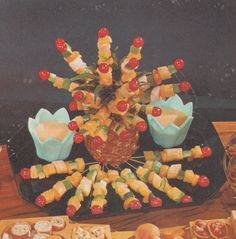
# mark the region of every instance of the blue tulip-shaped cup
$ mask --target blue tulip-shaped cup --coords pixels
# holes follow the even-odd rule
[[[148,122],[151,135],[155,143],[165,148],[169,148],[177,146],[181,144],[185,139],[193,119],[192,112],[193,114],[193,106],[192,102],[190,102],[184,105],[183,100],[182,102],[181,98],[177,95],[174,96],[169,98],[165,101],[166,100],[162,100],[156,101],[151,103],[151,105],[157,106],[163,109],[166,108],[174,108],[186,114],[187,117],[185,121],[179,126],[178,126],[173,123],[171,123],[165,126],[163,126],[157,118],[152,116],[153,115],[147,115]]]
[[[53,114],[51,114],[48,110],[44,109],[40,109],[37,114],[35,118],[36,119],[30,118],[28,120],[28,129],[33,139],[36,150],[37,155],[38,157],[47,161],[50,162],[57,160],[62,160],[66,159],[69,155],[70,154],[73,143],[73,137],[75,133],[75,132],[69,130],[67,134],[64,138],[63,140],[59,140],[56,138],[51,136],[44,141],[41,141],[38,136],[36,132],[36,127],[41,123],[45,121],[54,121],[67,124],[70,122],[69,114],[65,108],[62,108],[58,110]]]

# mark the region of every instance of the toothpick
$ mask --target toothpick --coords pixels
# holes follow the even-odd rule
[[[86,166],[90,165],[97,164],[97,162],[90,162],[85,164]]]
[[[127,162],[125,163],[127,164],[136,170],[137,168],[131,164]]]
[[[87,173],[85,172],[89,171],[88,167],[86,170],[82,172],[82,174]]]
[[[145,158],[144,156],[135,156],[131,157],[131,159],[134,159]]]
[[[143,165],[144,163],[144,162],[136,160],[131,158],[131,159],[128,160],[139,163]]]

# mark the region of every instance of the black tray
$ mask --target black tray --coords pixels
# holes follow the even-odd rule
[[[177,204],[168,199],[164,193],[150,187],[156,195],[161,197],[163,201],[163,206],[159,208],[152,208],[145,204],[139,211],[157,210],[161,208],[165,208],[182,207],[201,204],[214,196],[218,191],[225,181],[225,176],[222,165],[222,161],[224,154],[224,149],[212,123],[202,117],[198,112],[194,112],[194,119],[189,131],[186,140],[179,146],[187,150],[196,145],[209,145],[213,150],[213,155],[206,159],[196,159],[191,162],[187,162],[186,160],[180,161],[183,165],[183,169],[191,169],[196,173],[208,176],[210,180],[210,186],[206,188],[202,188],[198,186],[194,187],[181,181],[175,180],[169,180],[170,184],[174,186],[174,185],[193,197],[193,203],[187,204]],[[30,167],[31,165],[41,163],[45,165],[46,161],[40,160],[36,155],[34,145],[31,137],[26,126],[25,125],[13,138],[8,141],[8,148],[9,156],[13,172],[14,172],[17,186],[20,193],[24,199],[32,203],[34,203],[35,198],[42,192],[48,189],[58,180],[62,179],[67,175],[55,175],[48,179],[38,180],[21,180],[18,174],[21,168],[26,167]],[[119,197],[109,185],[107,198],[108,202],[103,214],[95,216],[101,217],[131,213],[136,212],[130,210],[124,211],[122,202]],[[74,189],[70,190],[72,191],[67,192],[59,202],[54,202],[42,208],[42,210],[47,212],[52,215],[58,215],[65,214],[66,204],[69,197],[73,195]],[[143,150],[162,149],[155,145],[148,131],[147,133],[142,134],[139,142],[140,146],[134,155],[143,155]],[[93,160],[86,149],[83,144],[79,145],[74,145],[68,160],[74,159],[79,156],[84,158],[86,162],[90,162]],[[87,197],[81,208],[73,218],[82,218],[87,219],[94,216],[90,213],[89,206],[91,201],[91,197]],[[126,164],[120,167],[129,167],[133,170],[134,169]]]

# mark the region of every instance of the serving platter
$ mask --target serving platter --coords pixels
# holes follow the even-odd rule
[[[186,204],[181,203],[177,204],[169,199],[165,194],[155,189],[150,185],[147,186],[164,201],[162,207],[154,208],[143,204],[142,208],[138,210],[124,210],[122,201],[109,184],[108,186],[107,205],[104,209],[104,213],[95,217],[103,217],[131,213],[157,210],[163,208],[169,208],[182,207],[201,204],[214,196],[219,190],[225,181],[224,171],[222,165],[222,161],[224,154],[224,149],[218,136],[211,122],[202,117],[198,110],[193,113],[194,118],[186,139],[180,147],[184,149],[189,149],[197,145],[206,145],[212,148],[213,153],[209,158],[201,159],[195,159],[191,162],[184,160],[180,162],[184,170],[191,169],[200,175],[205,175],[210,179],[210,184],[207,188],[193,187],[189,184],[176,180],[169,180],[170,184],[176,187],[193,197],[193,202]],[[29,167],[36,164],[46,164],[46,161],[39,159],[36,155],[34,144],[26,126],[25,126],[11,139],[8,142],[8,152],[17,187],[22,198],[34,204],[35,198],[42,192],[49,189],[55,183],[59,180],[64,179],[66,175],[55,175],[47,179],[22,180],[19,176],[19,171],[24,167]],[[74,194],[75,190],[71,188],[62,198],[59,202],[53,202],[40,209],[47,212],[51,215],[60,215],[65,213],[68,199]],[[162,150],[162,148],[156,145],[153,141],[149,131],[140,136],[139,143],[139,149],[136,151],[135,156],[142,156],[144,150]],[[74,145],[70,154],[67,160],[72,160],[78,157],[83,157],[87,164],[95,161],[89,154],[84,145]],[[72,219],[82,218],[87,219],[96,216],[91,214],[89,208],[92,198],[90,195],[84,201],[81,208]],[[132,161],[131,165],[127,164],[121,165],[120,169],[127,167],[134,171],[133,169],[139,165]],[[135,194],[136,197],[140,199],[139,195]]]

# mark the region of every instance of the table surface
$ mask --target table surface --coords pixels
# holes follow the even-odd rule
[[[213,199],[199,206],[193,206],[184,208],[166,209],[145,213],[140,213],[129,215],[116,216],[97,219],[81,220],[78,222],[85,223],[109,223],[113,230],[135,230],[139,224],[146,222],[152,223],[157,225],[160,227],[169,227],[186,224],[190,221],[198,218],[205,219],[224,218],[229,216],[231,210],[236,209],[236,202],[232,199],[228,185],[225,183],[221,189]],[[0,151],[0,219],[25,217],[42,216],[47,216],[46,212],[41,212],[39,208],[27,202],[21,198],[17,191],[14,179],[9,162],[6,146],[2,145]],[[236,130],[236,122],[213,122],[214,125],[219,135],[223,145],[225,146],[231,136]]]

